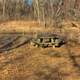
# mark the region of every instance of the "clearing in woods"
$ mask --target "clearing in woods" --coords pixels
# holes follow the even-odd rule
[[[37,48],[28,44],[24,44],[19,47],[8,51],[4,51],[3,53],[0,53],[0,80],[54,80],[80,80],[80,45],[76,44],[74,45],[76,46],[67,46],[66,44],[62,46],[59,48]],[[37,22],[31,21],[25,22],[27,21],[12,21],[8,22],[0,23],[0,28],[1,26],[0,32],[22,32],[20,31],[27,32],[31,32],[48,31],[49,33],[50,29],[48,29],[44,30]],[[68,32],[66,33],[74,35],[74,31],[77,34],[79,34],[80,30],[79,26],[76,27],[72,25],[72,21],[71,23],[65,24],[64,25],[64,29],[61,30],[64,32]],[[18,44],[18,41],[12,44]],[[56,32],[58,33],[58,30],[56,29],[55,28]],[[1,37],[2,38],[0,34],[0,41],[1,39],[2,41]],[[50,31],[54,31],[55,30],[53,29]],[[21,37],[19,38],[21,42]],[[16,40],[16,35],[15,38]],[[0,47],[2,46],[1,44]],[[25,38],[24,39],[25,41]]]

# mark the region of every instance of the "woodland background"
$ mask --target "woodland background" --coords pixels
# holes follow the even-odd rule
[[[29,0],[0,0],[0,20],[21,20],[19,19],[28,20],[38,20],[40,22],[44,21],[45,27],[47,23],[49,24],[53,24],[53,22],[58,23],[62,22],[62,20],[67,20],[65,19],[72,20],[79,20],[80,18],[80,0],[32,0],[31,4],[30,2],[29,4]]]

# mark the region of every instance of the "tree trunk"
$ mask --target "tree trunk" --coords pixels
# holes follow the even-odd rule
[[[3,0],[3,19],[5,19],[5,18],[6,10],[5,12],[6,8],[6,0]]]

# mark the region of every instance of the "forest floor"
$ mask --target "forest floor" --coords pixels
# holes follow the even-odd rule
[[[6,51],[2,53],[0,53],[0,80],[80,80],[80,44],[79,46],[80,40],[79,36],[80,34],[80,23],[78,22],[67,22],[62,26],[64,26],[62,30],[62,35],[64,35],[64,34],[70,38],[77,39],[78,44],[74,44],[72,43],[73,46],[67,46],[66,44],[62,46],[59,48],[50,48],[52,47],[46,48],[37,48],[28,44],[22,45],[21,47],[8,51]],[[42,31],[48,31],[49,33],[50,29],[49,28],[45,30],[44,29],[43,27],[39,26],[40,25],[36,22],[27,21],[29,22],[23,21],[10,21],[8,22],[0,23],[0,32],[22,32],[20,31],[27,32],[33,32],[31,31],[37,32]],[[58,32],[57,28],[50,31],[53,31]]]

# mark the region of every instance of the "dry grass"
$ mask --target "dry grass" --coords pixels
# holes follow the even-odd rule
[[[55,79],[60,80],[78,80],[80,79],[79,74],[80,76],[77,66],[74,66],[71,59],[68,54],[68,52],[66,48],[61,48],[57,49],[59,48],[54,49],[50,48],[44,49],[40,48],[36,48],[32,47],[29,45],[25,45],[19,48],[8,52],[8,53],[6,52],[2,54],[1,53],[0,62],[0,76],[1,80],[57,80]],[[48,54],[52,52],[55,53],[55,51],[58,55],[62,55],[60,56],[52,56]],[[79,49],[79,48],[74,47],[74,51],[73,52],[75,53],[74,56],[76,53],[75,54],[76,50],[79,50],[79,52],[77,54],[78,55],[80,54],[80,50]],[[72,48],[71,50],[73,50]]]
[[[0,31],[2,32],[6,32],[4,31],[9,32],[10,30],[10,32],[12,31],[15,32],[13,31],[18,32],[26,32],[35,31],[33,32],[38,31],[44,31],[44,27],[41,22],[41,24],[37,23],[39,22],[31,21],[6,21],[8,22],[0,23],[1,30]],[[47,30],[52,30],[50,28]],[[5,26],[6,26],[6,27],[5,28]],[[42,28],[42,26],[43,26],[43,27]]]
[[[27,44],[24,45],[18,48],[7,52],[7,51],[3,53],[0,54],[0,80],[80,80],[80,67],[78,66],[74,66],[74,61],[69,54],[74,53],[71,55],[78,56],[78,58],[76,58],[76,62],[79,66],[80,65],[79,61],[80,61],[79,57],[80,55],[80,47],[79,45],[75,45],[75,46],[69,48],[69,50],[68,50],[66,46],[61,46],[63,47],[54,49],[52,48],[46,48],[44,49],[40,48],[36,48],[31,46]],[[13,30],[19,31],[17,30],[22,30],[23,26],[28,32],[28,28],[25,26],[27,26],[31,27],[29,26],[35,27],[32,29],[36,30],[38,26],[38,25],[35,21],[35,24],[31,22],[21,21],[10,21],[12,22],[7,22],[3,24],[2,22],[0,25],[5,27],[4,28],[4,29],[9,28],[10,31],[15,31]],[[70,49],[71,53],[69,52]],[[41,26],[40,28],[42,28]],[[13,27],[10,27],[11,26]]]

